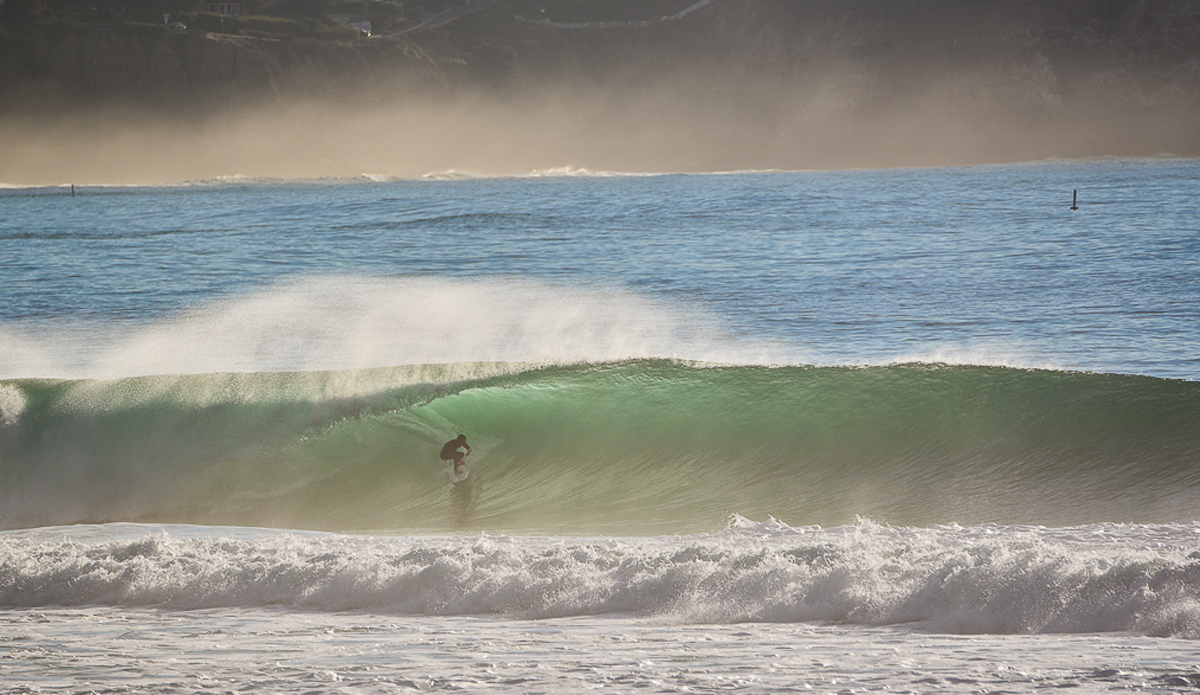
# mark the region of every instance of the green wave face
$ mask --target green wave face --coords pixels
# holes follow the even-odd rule
[[[143,377],[113,381],[12,381],[0,383],[0,526],[10,527],[123,520],[385,531],[481,529],[536,533],[664,533],[714,530],[731,514],[777,518],[794,525],[844,523],[860,516],[900,525],[1007,523],[1062,525],[1100,521],[1193,521],[1200,476],[1200,389],[1198,383],[1114,375],[935,365],[846,368],[718,366],[663,361],[630,362],[538,368],[504,364],[456,365],[344,372]],[[472,446],[470,479],[451,486],[437,450],[460,432]]]

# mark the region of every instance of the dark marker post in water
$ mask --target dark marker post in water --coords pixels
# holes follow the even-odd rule
[[[1078,210],[1077,201],[1077,188],[1073,192],[1073,201],[1072,205],[1070,209],[1073,210]]]

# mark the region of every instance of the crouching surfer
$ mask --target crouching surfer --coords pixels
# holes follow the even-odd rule
[[[465,435],[459,434],[456,438],[446,443],[442,448],[440,454],[440,458],[445,461],[453,461],[453,475],[456,477],[461,475],[464,463],[464,457],[471,452],[471,448],[467,443]],[[465,452],[459,450],[465,448]]]

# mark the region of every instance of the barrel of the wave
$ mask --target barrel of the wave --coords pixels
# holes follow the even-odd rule
[[[549,368],[475,386],[430,406],[440,415],[497,444],[488,450],[487,504],[496,517],[524,524],[657,532],[710,528],[732,513],[780,519],[794,525],[847,523],[861,516],[900,524],[987,523],[1071,524],[1097,520],[1174,520],[1190,516],[1192,494],[1200,487],[1195,457],[1200,429],[1200,390],[1195,383],[1138,377],[990,367],[920,364],[856,368],[721,366],[636,359],[619,363]]]
[[[476,528],[581,533],[673,533],[709,530],[732,514],[779,519],[794,526],[842,524],[863,517],[903,525],[1002,523],[1058,525],[1107,521],[1167,522],[1191,520],[1200,483],[1200,386],[1193,382],[1118,375],[924,364],[853,368],[722,366],[662,360],[511,369],[495,376],[429,382],[367,373],[266,374],[141,377],[108,381],[5,381],[8,402],[0,435],[4,480],[0,521],[7,527],[54,525],[119,519],[341,530],[454,528],[467,521]],[[467,494],[450,485],[436,453],[447,437],[467,431],[474,447]],[[343,379],[357,386],[342,396]]]

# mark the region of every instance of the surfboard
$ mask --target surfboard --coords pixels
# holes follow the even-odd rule
[[[459,474],[455,474],[453,461],[451,462],[447,469],[447,473],[452,483],[459,483],[467,479],[470,471],[465,456]]]

